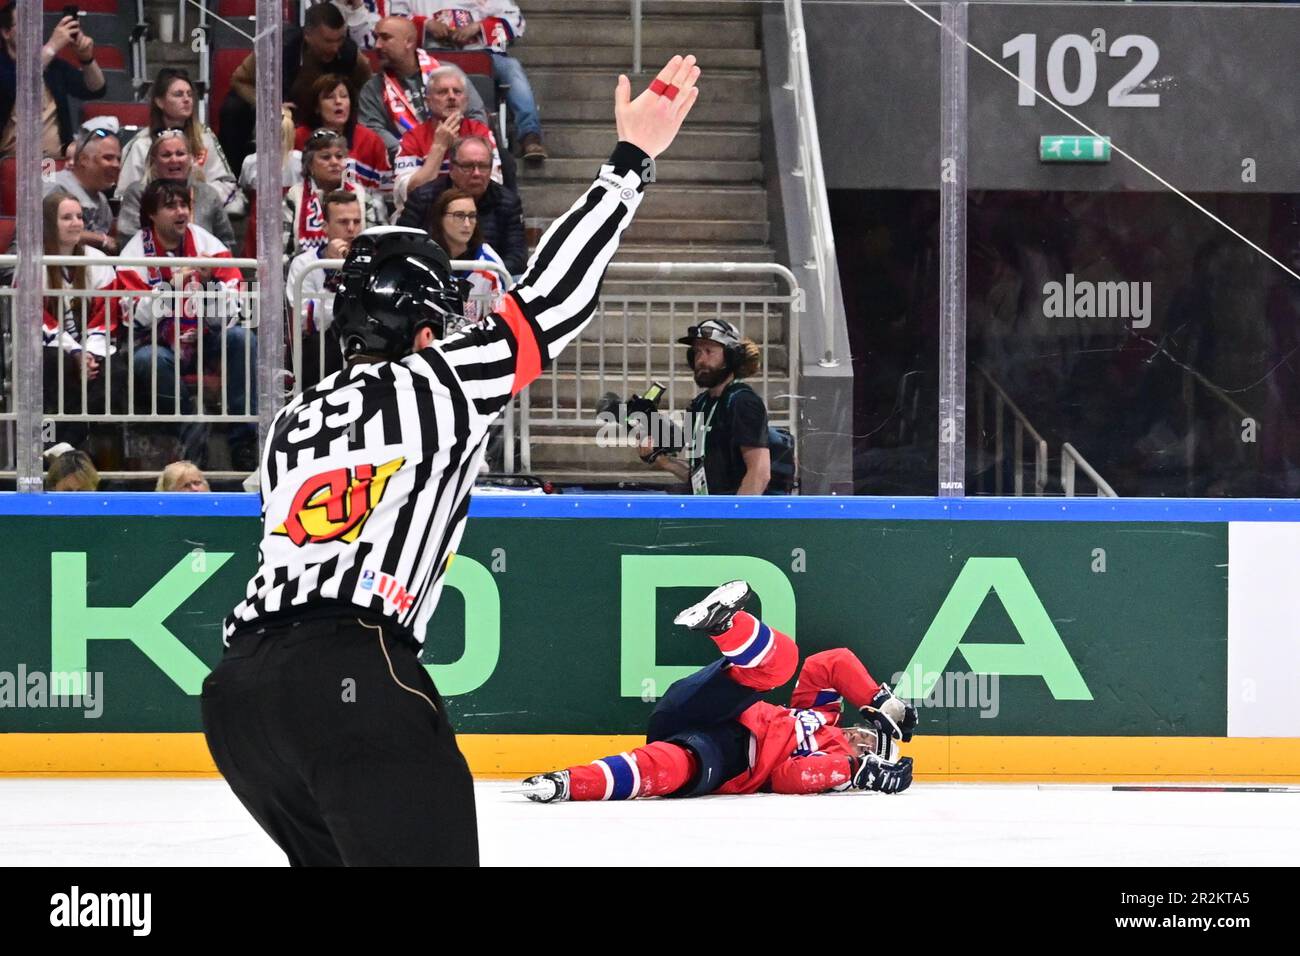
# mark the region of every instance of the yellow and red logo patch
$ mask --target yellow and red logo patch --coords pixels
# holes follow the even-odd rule
[[[355,469],[337,468],[306,479],[295,495],[288,518],[271,533],[286,535],[297,546],[341,540],[350,543],[356,540],[369,516],[382,498],[388,481],[404,463],[405,458],[398,458],[377,467],[372,465],[358,465]]]

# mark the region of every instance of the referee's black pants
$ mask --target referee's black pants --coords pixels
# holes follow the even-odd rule
[[[270,625],[237,635],[202,689],[202,717],[206,739],[216,765],[240,801],[295,865],[478,865],[478,848],[472,780],[436,688],[411,645],[392,636],[386,629],[342,612],[337,616]]]

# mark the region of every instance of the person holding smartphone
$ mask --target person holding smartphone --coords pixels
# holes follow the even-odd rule
[[[41,53],[44,80],[41,113],[42,157],[50,159],[69,159],[68,147],[73,143],[76,129],[72,113],[71,99],[93,100],[102,98],[108,92],[105,77],[95,58],[93,39],[81,31],[78,11],[70,5],[53,29]],[[11,157],[16,151],[14,107],[16,95],[16,34],[15,3],[11,2],[0,9],[0,155],[0,159]],[[80,66],[75,66],[60,57],[60,52],[67,47],[72,49]]]

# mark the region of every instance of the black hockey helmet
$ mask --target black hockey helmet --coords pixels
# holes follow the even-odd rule
[[[337,332],[345,359],[358,354],[377,355],[394,361],[410,352],[414,337],[421,327],[429,327],[439,339],[465,319],[465,283],[453,275],[447,253],[424,231],[407,227],[383,226],[366,229],[355,238],[340,273],[334,304],[333,327]]]
[[[742,361],[741,338],[739,329],[728,321],[718,318],[710,318],[697,325],[689,327],[685,336],[678,339],[678,343],[688,345],[687,360],[689,367],[694,369],[694,343],[698,340],[703,339],[716,342],[724,347],[724,360],[728,370],[735,371]]]

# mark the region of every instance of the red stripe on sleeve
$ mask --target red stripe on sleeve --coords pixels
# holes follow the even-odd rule
[[[517,345],[515,379],[512,389],[512,397],[541,375],[541,358],[539,346],[532,327],[525,318],[513,294],[507,294],[502,300],[495,314],[509,327],[515,338]]]

